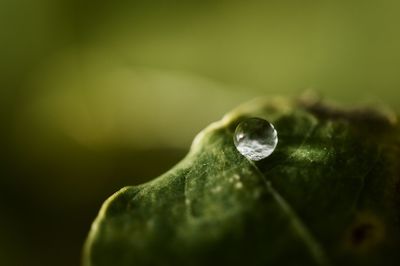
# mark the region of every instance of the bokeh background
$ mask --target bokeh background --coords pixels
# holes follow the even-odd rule
[[[0,0],[0,157],[0,265],[79,265],[82,245],[91,223],[103,201],[121,187],[140,183],[155,177],[168,169],[185,155],[195,134],[238,104],[261,95],[297,97],[305,90],[312,89],[327,98],[346,105],[369,104],[388,107],[400,112],[400,2],[387,0],[373,1],[274,0],[268,1],[164,1],[24,0]]]

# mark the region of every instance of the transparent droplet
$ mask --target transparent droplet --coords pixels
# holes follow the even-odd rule
[[[258,161],[270,156],[275,149],[278,142],[277,132],[272,124],[265,120],[260,118],[248,118],[240,123],[237,127],[234,134],[234,143],[238,151],[243,155],[249,159],[254,161]]]

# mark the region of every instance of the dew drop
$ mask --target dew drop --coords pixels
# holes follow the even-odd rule
[[[265,120],[260,118],[248,118],[240,123],[236,128],[234,135],[234,143],[238,151],[243,155],[249,159],[254,161],[258,161],[270,156],[275,149],[278,142],[277,132],[272,124]]]

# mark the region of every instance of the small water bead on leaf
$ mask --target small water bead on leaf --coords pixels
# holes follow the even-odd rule
[[[239,123],[239,124],[236,128],[234,135],[234,143],[238,151],[247,158],[253,161],[258,161],[263,159],[271,155],[277,146],[278,140],[277,132],[274,127],[271,123],[263,119],[259,118],[249,118]]]

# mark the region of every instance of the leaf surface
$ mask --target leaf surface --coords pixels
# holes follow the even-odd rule
[[[399,262],[398,249],[400,245],[400,219],[399,132],[396,117],[368,109],[342,110],[318,102],[275,100],[258,100],[240,107],[228,114],[220,121],[212,124],[197,136],[188,155],[172,169],[163,175],[143,185],[123,188],[106,201],[93,224],[85,246],[84,266],[175,265],[379,265],[384,262],[388,265],[394,265]],[[275,151],[271,156],[256,163],[248,160],[237,151],[233,143],[233,134],[237,124],[248,117],[261,117],[273,123],[278,132],[279,142]]]

